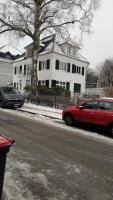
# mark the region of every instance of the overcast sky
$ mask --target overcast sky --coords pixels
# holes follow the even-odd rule
[[[92,33],[87,35],[84,35],[83,39],[83,49],[82,49],[81,53],[90,63],[89,67],[94,68],[96,68],[97,65],[102,62],[107,58],[113,58],[113,0],[101,0],[101,7],[95,12],[95,16],[93,20],[92,27]],[[26,40],[25,45],[29,42],[27,41]],[[23,45],[23,42],[22,43]]]
[[[90,63],[89,67],[94,68],[96,68],[97,65],[102,62],[107,58],[113,58],[113,0],[100,0],[102,1],[100,9],[97,9],[99,10],[95,12],[95,16],[93,20],[92,26],[92,30],[93,32],[89,35],[85,35],[83,38],[83,48],[81,52],[81,53]],[[17,45],[16,43],[17,48],[19,47],[23,48],[31,42],[31,40],[25,40],[25,39],[18,43]],[[0,46],[4,45],[5,38],[1,37],[0,40]],[[14,41],[10,41],[11,39],[9,38],[7,42],[8,44],[9,40],[12,44],[14,44]]]
[[[84,47],[82,51],[82,55],[90,62],[90,66],[88,67],[94,68],[100,63],[104,61],[107,58],[113,58],[113,0],[102,0],[101,8],[97,11],[96,11],[92,26],[93,33],[84,37],[84,41],[83,43]]]

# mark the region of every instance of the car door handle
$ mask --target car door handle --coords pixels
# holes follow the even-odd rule
[[[89,113],[92,115],[94,115],[94,112]]]

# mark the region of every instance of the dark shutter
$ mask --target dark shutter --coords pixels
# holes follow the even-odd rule
[[[80,66],[79,69],[79,75],[81,71],[81,70]]]
[[[72,66],[72,73],[76,73],[76,67],[73,63]]]
[[[70,88],[70,82],[66,82],[66,90],[68,90],[69,92]]]
[[[48,59],[47,62],[47,69],[50,69],[50,59]]]
[[[52,87],[55,87],[56,85],[56,80],[52,80]]]
[[[39,71],[41,71],[41,60],[39,63]]]
[[[26,75],[26,65],[24,65],[24,75]]]
[[[38,81],[38,85],[40,86],[41,85],[41,81]]]
[[[67,68],[67,72],[70,72],[70,63],[68,63]]]
[[[17,71],[16,70],[17,68],[15,66],[14,70],[15,68],[14,73],[15,75]]]
[[[49,80],[46,80],[46,87],[49,88]]]
[[[82,67],[82,75],[84,75],[84,67]]]
[[[56,60],[56,64],[55,69],[58,70],[59,70],[59,60]]]
[[[22,74],[22,66],[20,66],[20,74]]]

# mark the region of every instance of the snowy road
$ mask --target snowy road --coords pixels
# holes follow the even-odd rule
[[[61,120],[55,120],[43,117],[38,114],[34,115],[11,110],[3,109],[5,110],[0,109],[0,132],[16,140],[16,144],[12,148],[8,155],[5,180],[4,190],[9,200],[109,200],[113,199],[113,153],[113,140],[104,136],[98,135],[98,134],[76,128],[69,128],[64,125]]]

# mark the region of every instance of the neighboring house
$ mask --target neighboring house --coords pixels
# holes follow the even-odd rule
[[[0,48],[0,87],[3,86],[5,86],[9,84],[13,84],[13,69],[12,62],[19,56],[17,55],[13,55],[10,50],[10,53],[8,47],[9,46],[4,46]]]
[[[86,89],[85,94],[90,97],[98,96],[102,97],[105,96],[104,91],[104,89],[100,87],[98,87],[99,73],[98,71],[94,69],[89,68],[87,69],[86,82]]]
[[[71,94],[76,93],[85,92],[86,78],[86,70],[89,64],[87,60],[78,54],[80,49],[78,45],[70,40],[66,41],[61,39],[57,34],[53,34],[55,35],[48,36],[41,40],[40,51],[40,53],[38,59],[37,74],[38,72],[38,85],[45,85],[50,88],[53,87],[57,86],[61,86],[71,91]],[[22,92],[24,92],[24,87],[31,84],[31,73],[32,62],[31,58],[32,54],[32,43],[25,48],[25,55],[22,57],[18,59],[13,62],[13,70],[14,74],[13,79],[13,83],[14,87],[16,87]]]
[[[86,72],[86,88],[96,88],[97,86],[98,81],[99,77],[99,75],[98,71],[90,68],[88,68]]]

